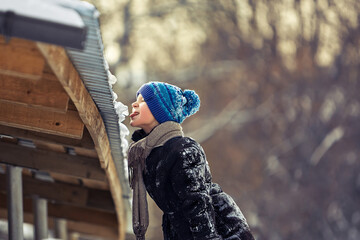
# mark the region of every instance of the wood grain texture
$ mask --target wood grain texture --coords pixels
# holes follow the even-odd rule
[[[29,130],[21,129],[13,127],[5,126],[0,124],[0,134],[6,135],[8,136],[12,136],[16,138],[21,138],[34,141],[40,141],[58,144],[70,147],[79,147],[89,149],[94,149],[95,146],[91,137],[89,133],[85,127],[84,130],[83,135],[81,139],[77,139],[60,136],[45,133],[41,132],[37,132]]]
[[[107,239],[116,239],[118,234],[117,229],[111,227],[88,223],[87,222],[83,222],[67,220],[66,222],[68,232],[70,233],[75,232],[77,233],[89,235],[101,237]],[[24,222],[32,224],[34,223],[34,217],[32,213],[28,212],[24,212]],[[6,219],[8,218],[7,209],[0,206],[0,219]],[[49,215],[48,221],[48,225],[50,229],[54,229],[54,218],[50,216]]]
[[[109,159],[112,159],[110,152],[110,147],[109,142],[103,121],[99,112],[89,93],[87,91],[78,73],[72,64],[65,51],[62,47],[55,46],[42,43],[38,43],[38,47],[52,70],[73,102],[77,109],[80,117],[87,128],[94,142],[102,167],[106,169]]]
[[[13,127],[35,131],[58,135],[72,138],[81,139],[84,129],[84,125],[77,112],[75,111],[68,111],[65,113],[54,112],[48,110],[35,108],[13,103],[0,101],[0,124]]]
[[[21,104],[29,106],[47,109],[54,111],[62,112],[66,112],[69,100],[69,97],[66,93],[61,84],[57,81],[49,81],[45,79],[34,80],[11,76],[3,75],[0,74],[0,100],[15,102]]]
[[[5,75],[16,76],[31,79],[40,79],[42,75],[45,63],[45,61],[38,49],[35,42],[27,40],[15,38],[11,38],[9,42],[5,41],[3,36],[0,36],[0,51],[1,55],[0,60],[0,73]]]
[[[0,162],[37,170],[64,174],[81,178],[87,178],[101,181],[105,181],[106,177],[103,169],[101,169],[98,159],[81,156],[75,156],[64,153],[50,151],[25,147],[10,143],[0,142]]]
[[[111,212],[115,212],[113,201],[111,195],[109,191],[94,189],[78,185],[59,182],[52,182],[42,181],[29,176],[24,175],[22,176],[23,184],[23,193],[25,197],[30,197],[33,195],[37,195],[42,198],[61,204],[73,205],[82,207],[87,208],[94,208],[100,210]],[[0,192],[6,193],[6,174],[0,174]]]
[[[57,152],[66,153],[66,148],[62,145],[57,144],[43,141],[34,140],[33,142],[37,149],[39,149],[51,151]]]
[[[63,218],[75,221],[84,222],[92,224],[97,224],[97,225],[110,227],[116,229],[117,225],[116,222],[116,214],[99,210],[80,207],[68,205],[63,205],[55,203],[48,201],[47,206],[48,204],[48,216],[52,217]],[[23,198],[24,208],[24,212],[32,213],[33,209],[32,202],[32,198]],[[7,203],[6,194],[0,193],[0,208],[6,208]]]
[[[42,43],[37,43],[38,48],[43,55],[52,70],[62,85],[76,107],[82,120],[87,128],[94,142],[97,153],[102,166],[105,170],[108,179],[118,218],[119,239],[125,239],[126,215],[124,208],[120,180],[116,170],[114,162],[112,158],[109,142],[104,123],[98,110],[90,95],[87,91],[78,73],[72,64],[63,48]]]

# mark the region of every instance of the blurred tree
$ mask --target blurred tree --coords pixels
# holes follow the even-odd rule
[[[202,105],[199,113],[183,123],[185,131],[203,144],[213,171],[214,180],[221,183],[225,191],[230,193],[242,208],[258,239],[360,239],[360,162],[359,157],[360,127],[359,71],[360,67],[360,34],[359,25],[360,2],[356,0],[333,1],[329,0],[279,0],[275,1],[265,0],[252,1],[246,0],[171,0],[119,0],[105,1],[89,1],[94,3],[102,14],[101,22],[106,55],[112,70],[119,79],[115,88],[122,102],[129,103],[134,100],[135,92],[141,84],[147,81],[165,81],[182,87],[195,89],[201,97]],[[154,235],[153,239],[161,238]]]

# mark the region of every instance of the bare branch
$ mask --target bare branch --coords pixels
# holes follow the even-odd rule
[[[204,123],[201,128],[187,134],[188,135],[196,139],[200,143],[201,143],[207,140],[212,136],[219,130],[230,123],[237,128],[237,130],[245,124],[263,117],[271,112],[272,107],[271,106],[272,104],[271,97],[255,109],[247,110],[243,110],[239,111],[241,105],[239,104],[241,95],[237,95],[239,96],[230,101],[220,113],[215,117],[212,120],[206,119],[203,120]]]
[[[196,66],[180,69],[170,73],[173,76],[169,77],[176,82],[187,82],[191,81],[196,80],[201,76],[208,78],[211,80],[223,80],[224,74],[230,73],[234,71],[245,71],[245,62],[241,60],[224,60],[222,61],[215,61],[208,64],[202,67]]]
[[[321,143],[315,150],[310,159],[310,163],[313,165],[317,165],[326,152],[332,147],[332,145],[338,141],[343,137],[344,133],[344,128],[341,126],[337,126],[339,127],[334,128],[331,132],[326,135],[324,139]]]

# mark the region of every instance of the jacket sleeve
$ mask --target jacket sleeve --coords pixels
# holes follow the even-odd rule
[[[179,199],[180,204],[180,208],[186,219],[188,219],[189,225],[194,239],[222,239],[216,232],[213,206],[212,206],[209,192],[211,180],[210,170],[203,151],[200,145],[195,142],[187,142],[180,150],[173,153],[171,157],[174,157],[176,162],[171,173],[171,183],[173,188]]]

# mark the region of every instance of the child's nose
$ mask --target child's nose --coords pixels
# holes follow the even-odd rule
[[[139,105],[138,104],[137,102],[133,102],[132,105],[133,108]]]

